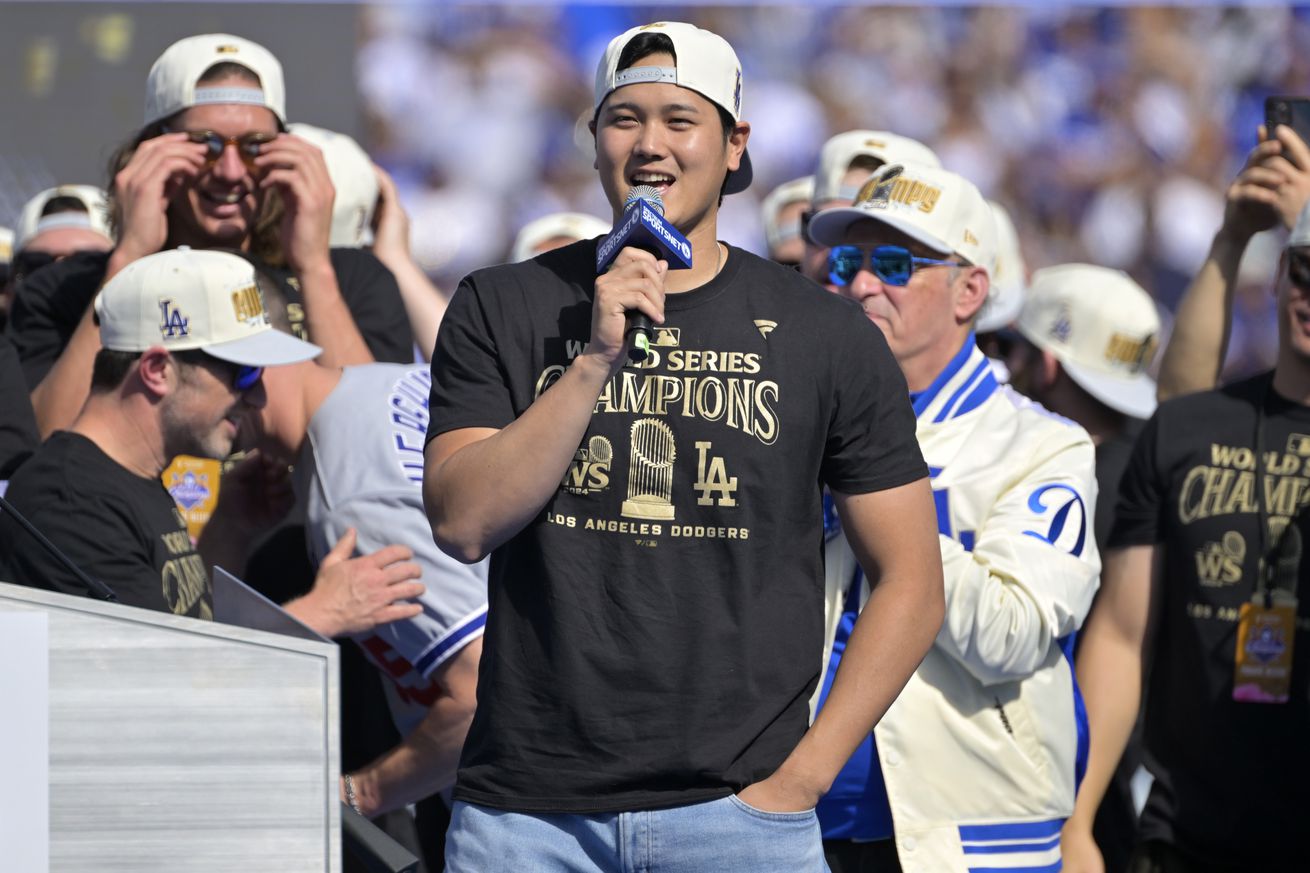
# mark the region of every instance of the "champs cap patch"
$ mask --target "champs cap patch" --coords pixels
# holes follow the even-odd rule
[[[237,289],[231,293],[230,298],[235,319],[239,322],[251,326],[259,326],[269,322],[263,304],[262,298],[256,285],[252,284]]]

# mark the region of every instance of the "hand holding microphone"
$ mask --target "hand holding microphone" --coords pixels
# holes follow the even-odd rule
[[[623,216],[616,227],[597,247],[597,272],[599,276],[614,266],[625,249],[637,249],[648,253],[666,264],[668,269],[689,269],[692,265],[692,251],[690,243],[674,226],[663,219],[663,201],[657,189],[643,185],[632,187],[626,199]],[[629,359],[637,363],[646,359],[651,339],[651,321],[648,314],[635,306],[628,306],[627,311],[625,337],[627,341]],[[663,271],[658,276],[662,291]],[[598,278],[598,290],[602,285]]]

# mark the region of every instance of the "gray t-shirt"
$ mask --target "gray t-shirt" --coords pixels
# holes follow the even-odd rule
[[[487,609],[487,562],[465,566],[436,547],[422,503],[423,453],[431,378],[426,365],[373,364],[345,369],[340,382],[311,419],[308,436],[310,445],[306,529],[311,556],[318,564],[350,526],[357,529],[357,554],[370,553],[394,542],[410,548],[423,571],[421,582],[428,588],[420,600],[424,612],[414,618],[385,625],[354,639],[390,680],[386,689],[398,730],[406,735],[418,724],[440,691],[432,676],[441,665],[483,632]]]

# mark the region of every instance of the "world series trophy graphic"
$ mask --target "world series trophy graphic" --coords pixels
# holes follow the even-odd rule
[[[612,447],[608,439],[601,436],[595,435],[588,441],[588,460],[595,463],[608,465],[612,460]]]
[[[630,434],[631,448],[628,484],[628,496],[621,506],[621,514],[626,517],[650,520],[672,520],[675,516],[675,509],[671,502],[673,470],[676,453],[673,433],[665,423],[653,419],[643,419],[633,423]]]

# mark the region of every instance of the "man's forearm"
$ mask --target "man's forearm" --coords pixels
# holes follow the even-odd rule
[[[320,346],[324,351],[317,361],[324,366],[338,367],[372,363],[374,359],[343,298],[334,269],[329,262],[297,273],[304,299],[306,325],[311,341]]]
[[[809,730],[782,766],[803,774],[825,792],[850,757],[900,694],[935,639],[942,614],[933,610],[929,579],[907,579],[894,583],[884,580],[873,590],[851,633],[826,702]]]
[[[1250,238],[1235,237],[1221,230],[1214,240],[1207,258],[1179,304],[1172,336],[1163,354],[1158,383],[1158,396],[1161,401],[1180,395],[1213,388],[1217,383],[1230,336],[1233,298],[1239,265]]]
[[[375,250],[375,254],[395,277],[415,341],[425,360],[430,361],[434,350],[437,334],[447,306],[446,298],[436,286],[408,255],[397,255]]]
[[[374,817],[423,799],[453,785],[463,744],[472,720],[473,707],[444,694],[431,707],[421,724],[400,743],[365,767],[351,774],[362,815]]]
[[[439,436],[427,444],[424,483],[425,505],[436,541],[448,553],[467,562],[477,561],[522,529],[539,512],[556,490],[588,427],[599,394],[611,375],[608,363],[584,354],[514,422],[458,449],[443,460],[434,460],[444,445],[443,439],[457,436],[459,432]]]
[[[891,705],[934,642],[943,619],[944,604],[942,568],[928,482],[924,479],[881,494],[837,498],[850,544],[872,584],[870,595],[854,626],[826,702],[808,732],[780,768],[784,778],[795,781],[813,795],[825,793],[848,759]]]
[[[1090,622],[1082,640],[1077,665],[1078,682],[1088,713],[1090,741],[1088,765],[1068,826],[1090,832],[1097,811],[1130,738],[1139,708],[1141,694],[1142,654],[1140,648],[1108,627],[1107,616],[1098,616]]]
[[[88,397],[95,357],[101,347],[98,328],[93,319],[93,307],[89,305],[67,345],[55,363],[31,394],[31,400],[40,436],[43,440],[56,430],[67,428],[77,416]]]

